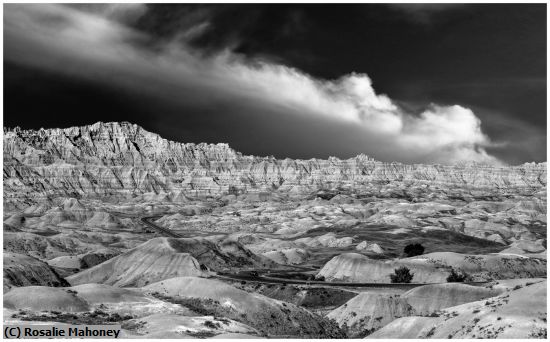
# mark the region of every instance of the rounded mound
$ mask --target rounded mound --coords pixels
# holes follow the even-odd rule
[[[77,292],[78,296],[84,299],[90,304],[118,303],[133,302],[147,302],[151,300],[138,289],[129,289],[119,288],[103,284],[83,284],[71,288],[71,290]]]
[[[409,268],[414,275],[412,283],[432,283],[445,282],[449,272],[446,267],[439,267],[437,264],[420,261],[414,261],[406,259],[402,260],[375,260],[361,254],[355,253],[344,253],[333,258],[321,269],[318,275],[323,276],[330,281],[364,282],[383,283],[390,283],[390,276],[395,269],[403,265]]]
[[[78,256],[72,255],[70,256],[66,255],[68,256],[63,256],[57,257],[47,261],[47,263],[51,266],[61,268],[75,269],[79,269],[81,266],[80,258]]]
[[[404,299],[413,307],[417,314],[429,314],[438,310],[454,306],[465,303],[472,302],[499,295],[501,291],[480,287],[457,283],[449,283],[445,284],[437,284],[418,287],[408,291],[400,296]]]
[[[341,326],[346,325],[351,333],[351,337],[360,336],[366,331],[380,328],[397,318],[410,315],[413,311],[409,304],[403,299],[398,296],[383,295],[364,292],[349,300],[343,305],[332,311],[326,317],[333,319]]]
[[[246,310],[246,308],[252,309],[257,306],[257,302],[267,302],[268,298],[262,296],[251,294],[217,280],[194,277],[178,277],[161,281],[144,287],[144,290],[151,292],[156,292],[169,297],[189,297],[208,298],[217,300],[222,299],[226,299],[231,302],[235,302],[233,306],[237,306],[241,309]]]
[[[296,264],[300,264],[306,261],[310,255],[305,249],[299,248],[291,248],[289,249],[285,249],[278,251],[272,251],[263,253],[262,255],[280,264],[290,264],[288,265]]]
[[[221,316],[244,323],[264,333],[275,335],[301,335],[305,337],[315,337],[324,336],[341,337],[340,331],[335,331],[333,325],[321,317],[317,316],[306,310],[289,303],[285,303],[259,294],[251,293],[241,290],[217,280],[192,277],[181,277],[166,280],[144,287],[147,292],[155,292],[168,297],[175,297],[180,300],[191,298],[194,306],[204,309],[216,316]],[[303,327],[307,327],[308,333],[304,335]]]
[[[76,285],[90,283],[100,283],[122,287],[139,287],[165,279],[181,276],[199,276],[203,274],[201,270],[199,262],[188,253],[182,251],[179,244],[172,239],[168,238],[155,238],[144,243],[131,250],[84,271],[83,271],[66,278],[72,285]]]
[[[89,311],[89,307],[87,302],[76,294],[71,292],[67,289],[41,286],[30,286],[26,287],[14,288],[3,296],[4,303],[4,307],[11,309],[20,309],[38,311],[80,312]]]

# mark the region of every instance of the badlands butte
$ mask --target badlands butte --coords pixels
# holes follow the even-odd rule
[[[4,129],[3,143],[4,273],[4,323],[52,322],[76,324],[121,324],[122,336],[130,338],[242,338],[249,337],[340,338],[547,338],[546,226],[547,163],[529,163],[517,166],[459,165],[411,165],[378,162],[364,155],[344,160],[338,158],[301,160],[246,156],[223,144],[188,144],[169,141],[138,126],[124,123],[97,123],[90,126],[41,130]],[[390,275],[403,266],[413,275],[409,283],[392,283]],[[404,253],[405,246],[421,243],[424,253],[410,256]],[[453,273],[460,281],[451,283]]]

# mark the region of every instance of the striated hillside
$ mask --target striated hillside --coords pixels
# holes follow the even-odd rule
[[[186,144],[169,141],[130,123],[98,123],[90,126],[32,131],[4,130],[4,285],[7,322],[54,321],[60,323],[120,323],[129,337],[244,337],[248,336],[299,337],[408,337],[545,336],[545,308],[539,305],[547,294],[539,283],[546,275],[547,220],[546,163],[504,167],[473,164],[452,166],[382,163],[362,155],[345,160],[335,158],[300,160],[245,156],[226,145]],[[262,283],[254,276],[268,273],[272,277],[334,281],[380,283],[376,289],[369,288],[353,298],[323,284]],[[437,283],[407,291],[383,285],[400,265],[410,268],[413,283]],[[453,270],[475,281],[488,281],[486,288],[446,282]],[[403,249],[410,243],[421,243],[425,254],[407,257]],[[181,238],[163,236],[168,229]],[[516,309],[523,317],[516,323]]]
[[[4,209],[14,209],[61,196],[73,197],[130,198],[147,193],[167,195],[167,199],[177,201],[189,196],[217,196],[229,193],[256,193],[278,191],[288,194],[300,194],[322,189],[349,188],[361,190],[363,194],[379,197],[425,198],[428,193],[436,197],[473,198],[533,193],[546,188],[546,163],[530,163],[512,167],[497,167],[473,164],[452,166],[432,165],[408,165],[397,163],[382,163],[361,155],[345,160],[335,158],[300,160],[247,156],[233,150],[226,144],[188,144],[169,141],[134,124],[99,122],[89,126],[38,130],[4,129]]]

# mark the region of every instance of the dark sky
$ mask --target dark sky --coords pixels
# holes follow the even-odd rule
[[[225,143],[246,154],[299,158],[336,156],[346,158],[362,152],[384,161],[453,163],[463,161],[515,164],[546,159],[546,4],[392,5],[384,4],[344,5],[163,5],[131,6],[101,5],[9,5],[4,5],[4,126],[30,128],[66,127],[104,121],[131,121],[174,141]]]

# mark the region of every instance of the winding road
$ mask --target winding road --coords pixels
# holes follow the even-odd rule
[[[215,277],[222,279],[236,281],[248,281],[267,284],[297,284],[307,286],[311,286],[315,285],[319,286],[340,287],[369,288],[387,288],[410,289],[421,286],[436,284],[438,283],[361,283],[339,282],[312,281],[265,276],[266,270],[247,270],[234,273],[217,272]],[[160,233],[173,238],[183,238],[185,237],[174,232],[167,228],[157,225],[151,221],[157,219],[163,216],[147,216],[140,218],[141,222]],[[466,284],[477,286],[485,284],[488,282],[467,282]],[[305,267],[295,266],[287,266],[303,270]],[[285,272],[277,271],[280,274]]]
[[[148,217],[143,217],[139,220],[143,223],[154,230],[155,230],[167,236],[177,238],[182,238],[185,237],[172,231],[171,230],[157,225],[150,221],[161,217],[163,216],[146,216]]]

